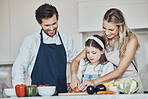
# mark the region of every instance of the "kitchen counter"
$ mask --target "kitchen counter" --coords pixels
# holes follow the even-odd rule
[[[38,97],[40,96],[36,97],[25,97],[19,98],[20,99],[147,99],[148,98],[148,94],[117,94],[115,95],[88,95],[74,96],[52,96]],[[19,99],[17,97],[15,98],[13,97],[13,99],[17,99]],[[4,98],[7,99],[11,99],[9,98]]]

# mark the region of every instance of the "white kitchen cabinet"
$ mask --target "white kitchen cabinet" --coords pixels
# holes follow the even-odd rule
[[[21,45],[24,38],[25,37],[30,34],[36,31],[39,31],[40,29],[40,28],[37,22],[36,23],[35,15],[35,11],[40,4],[41,4],[41,0],[24,0],[26,1],[20,0],[10,0],[10,42],[11,40],[10,45],[10,61],[14,62],[14,60],[15,60],[17,56]]]
[[[35,0],[24,0],[26,1],[20,0],[0,0],[0,65],[5,64],[13,64],[18,54],[20,47],[25,36],[26,36],[36,31],[38,31],[41,29],[36,21],[35,16],[35,11],[39,5],[40,5],[44,2],[40,0],[33,1]]]
[[[9,26],[10,28],[9,23],[9,0],[0,0],[0,63],[3,64],[8,63],[10,59],[10,51],[9,53],[10,49],[9,51],[10,47],[9,48],[10,43],[9,45],[10,42],[9,37],[10,39],[9,32]]]
[[[78,46],[78,49],[80,49],[81,43],[79,42],[81,39],[80,33],[78,33],[77,24],[77,0],[0,0],[0,65],[5,64],[13,64],[19,52],[20,47],[25,36],[26,36],[36,31],[40,31],[41,28],[36,21],[35,16],[35,10],[42,4],[48,3],[51,4],[56,7],[59,12],[59,27],[58,29],[62,32],[67,33],[67,34],[72,36],[76,46]]]
[[[78,6],[79,24],[79,32],[89,32],[98,31],[102,31],[102,26],[103,16],[107,10],[114,7],[120,9],[123,13],[125,17],[127,24],[131,29],[148,28],[148,12],[147,14],[148,8],[148,0],[78,0]]]

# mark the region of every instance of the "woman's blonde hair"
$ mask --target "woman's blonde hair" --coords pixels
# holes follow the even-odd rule
[[[132,36],[132,35],[136,37],[136,35],[130,30],[126,24],[123,14],[120,10],[115,8],[112,8],[108,10],[105,14],[103,20],[107,20],[105,21],[110,22],[116,25],[119,29],[119,44],[118,42],[119,50],[119,55],[120,59],[123,58],[126,48],[126,45],[128,41],[129,39],[130,41],[130,36]],[[103,35],[104,39],[105,37],[106,43],[106,47],[109,43],[109,42],[104,32]],[[138,42],[137,50],[139,46],[140,46]],[[127,39],[128,36],[128,40]]]

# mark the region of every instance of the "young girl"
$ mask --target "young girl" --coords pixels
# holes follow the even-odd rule
[[[92,35],[94,36],[91,36],[87,38],[85,43],[86,51],[86,58],[85,60],[83,59],[80,60],[79,67],[77,72],[77,76],[78,76],[80,82],[83,82],[87,80],[93,80],[102,76],[114,70],[114,67],[112,63],[108,62],[107,61],[104,53],[105,49],[105,41],[102,36],[96,35]]]

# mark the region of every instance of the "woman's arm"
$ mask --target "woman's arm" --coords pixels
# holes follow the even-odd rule
[[[90,85],[90,84],[95,86],[99,84],[105,83],[118,78],[121,77],[122,77],[122,76],[130,64],[135,55],[138,43],[138,39],[134,36],[131,36],[130,39],[127,44],[124,56],[120,61],[117,69],[101,77],[91,81],[86,81],[81,84],[80,83],[79,89],[84,91],[85,89],[86,91],[87,86]]]
[[[85,55],[86,51],[86,47],[76,58],[72,61],[70,70],[71,72],[71,87],[72,89],[76,87],[77,85],[78,87],[80,83],[78,77],[77,76],[77,72],[80,60],[83,59],[87,58],[86,57],[86,53]]]

